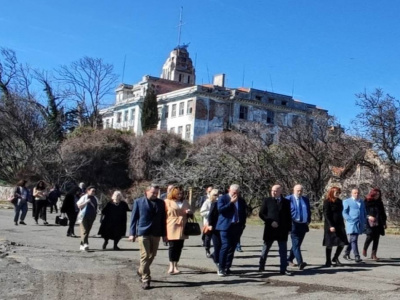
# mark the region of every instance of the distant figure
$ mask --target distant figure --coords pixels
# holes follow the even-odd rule
[[[213,185],[207,185],[205,188],[205,193],[200,197],[196,203],[196,207],[199,208],[201,208],[203,204],[209,196],[210,191],[213,189]]]
[[[106,204],[106,205],[102,210],[102,219],[100,228],[98,234],[101,235],[104,240],[103,246],[103,250],[106,249],[107,244],[110,239],[114,241],[114,250],[120,250],[118,243],[122,237],[126,236],[127,211],[129,211],[128,204],[124,200],[121,191],[115,191],[112,196],[112,200]]]
[[[365,203],[366,211],[367,215],[366,230],[367,237],[364,244],[363,251],[363,256],[366,257],[368,248],[371,242],[373,242],[371,255],[371,259],[376,260],[380,259],[376,256],[377,252],[379,243],[380,235],[385,236],[385,230],[387,227],[386,222],[387,218],[382,200],[381,193],[380,189],[374,188],[370,192],[367,196],[364,203]]]
[[[355,262],[359,263],[362,261],[359,254],[358,247],[358,236],[364,232],[366,218],[366,214],[365,205],[363,200],[359,199],[359,189],[356,188],[351,191],[351,197],[343,201],[343,216],[346,221],[346,232],[349,238],[349,244],[346,248],[343,258],[347,260],[351,260],[350,255],[352,249],[355,256]]]
[[[81,190],[76,185],[76,187],[70,190],[65,196],[61,209],[60,208],[61,213],[63,213],[67,214],[68,219],[69,223],[67,232],[67,236],[74,237],[76,237],[74,229],[75,229],[75,225],[77,217],[79,210],[77,206],[77,203],[80,197]]]
[[[218,210],[217,199],[215,201],[211,200],[211,205],[207,220],[209,229],[211,230],[211,238],[213,243],[214,251],[212,255],[210,256],[212,257],[214,262],[217,267],[217,271],[219,270],[218,265],[219,267],[219,256],[221,248],[221,239],[219,230],[215,229],[218,222],[218,217],[219,215]],[[218,198],[218,189],[215,189],[211,190],[210,195],[211,199],[217,198]]]
[[[291,231],[292,248],[290,250],[288,261],[289,265],[296,266],[293,262],[293,259],[296,258],[297,263],[299,270],[303,270],[307,264],[303,259],[301,252],[301,246],[303,241],[306,234],[309,230],[308,226],[311,221],[311,213],[309,199],[306,197],[302,196],[303,190],[303,186],[298,184],[294,186],[292,195],[286,197],[291,203],[292,226]]]
[[[239,194],[239,185],[235,184],[232,184],[229,189],[227,194],[222,195],[218,200],[217,205],[219,214],[216,229],[219,230],[221,239],[221,248],[219,256],[219,265],[218,276],[225,276],[231,274],[231,268],[234,256],[235,249],[245,226],[247,215],[247,206],[245,201]]]
[[[170,184],[172,185],[168,185],[167,190],[166,192],[160,195],[160,199],[164,200],[168,197],[167,196],[171,191],[174,187],[174,185]]]
[[[19,221],[20,219],[19,224],[23,225],[27,225],[24,221],[28,210],[28,202],[29,194],[28,190],[25,185],[27,181],[25,180],[20,180],[15,188],[13,192],[14,198],[15,199],[13,202],[15,214],[14,217],[14,221],[15,225],[18,225],[18,219]]]
[[[92,186],[89,186],[86,191],[86,194],[80,198],[77,204],[78,207],[83,214],[83,218],[80,224],[81,238],[80,251],[89,251],[89,244],[88,240],[90,232],[96,217],[97,213],[98,204],[98,200],[95,196],[96,189]]]
[[[218,198],[218,190],[214,189],[212,190],[211,190],[209,194],[209,198],[204,202],[200,210],[200,214],[203,218],[203,227],[208,227],[208,218],[210,211],[212,203],[216,202]],[[206,253],[206,257],[209,258],[211,257],[210,249],[211,245],[211,241],[212,237],[211,233],[206,235],[204,241]]]
[[[183,190],[178,187],[174,187],[168,195],[165,201],[165,207],[167,218],[166,222],[167,224],[167,238],[169,246],[169,258],[170,264],[168,274],[179,274],[178,263],[180,259],[184,243],[184,240],[189,237],[184,234],[184,230],[188,217],[193,215],[190,209],[190,205],[187,200],[183,199]]]
[[[287,271],[287,243],[289,232],[291,229],[292,224],[291,209],[291,203],[281,195],[282,189],[280,185],[274,185],[271,189],[271,197],[269,197],[264,199],[258,216],[263,220],[265,224],[263,238],[264,242],[259,263],[259,271],[261,272],[265,271],[265,265],[269,251],[274,241],[277,241],[279,249],[280,263],[280,274],[285,275],[291,275],[293,274]]]
[[[48,201],[50,208],[50,213],[53,213],[53,207],[55,211],[57,214],[58,212],[57,203],[59,199],[61,196],[61,192],[58,184],[55,184],[53,188],[53,189],[50,190],[48,197]]]
[[[44,225],[48,225],[46,213],[47,209],[47,204],[48,204],[47,200],[48,192],[46,188],[46,185],[43,180],[40,180],[37,184],[35,188],[33,189],[33,193],[35,204],[35,221],[37,225],[38,223],[39,215],[42,219]]]
[[[347,235],[346,234],[344,220],[342,215],[343,209],[343,205],[342,201],[339,197],[341,192],[340,188],[336,187],[332,187],[329,191],[327,197],[324,202],[323,206],[324,224],[324,233],[323,246],[326,246],[326,259],[325,266],[329,267],[333,264],[337,266],[341,266],[341,262],[339,261],[339,257],[345,245],[348,245]],[[337,246],[336,251],[333,258],[331,260],[332,250],[333,246]]]
[[[86,186],[84,182],[81,182],[79,183],[80,193],[82,197],[85,193],[86,195]]]
[[[150,186],[146,188],[144,196],[134,201],[131,217],[129,240],[134,241],[138,239],[140,250],[140,265],[137,274],[141,276],[142,288],[145,290],[150,289],[151,276],[150,267],[157,254],[160,238],[166,236],[166,219],[165,204],[163,200],[156,198],[159,192],[159,188],[154,186]]]

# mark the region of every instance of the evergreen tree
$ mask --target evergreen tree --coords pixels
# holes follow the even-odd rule
[[[143,104],[141,118],[142,131],[144,133],[150,130],[155,129],[157,128],[158,120],[157,98],[155,93],[153,89],[149,88],[146,93]]]

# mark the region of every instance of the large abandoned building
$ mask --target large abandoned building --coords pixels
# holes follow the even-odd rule
[[[301,102],[294,99],[290,96],[252,88],[233,88],[225,86],[225,74],[215,75],[211,84],[196,85],[195,70],[186,45],[182,45],[172,50],[163,67],[161,77],[155,77],[146,75],[137,84],[120,84],[116,90],[116,101],[114,105],[101,111],[104,128],[111,128],[134,131],[137,135],[142,134],[141,123],[141,108],[147,89],[152,88],[157,95],[159,120],[158,129],[176,133],[188,141],[193,141],[205,134],[227,130],[243,122],[260,122],[269,126],[272,138],[277,131],[277,125],[290,126],[296,118],[306,118],[316,111],[327,114],[327,111],[319,108],[315,105]]]

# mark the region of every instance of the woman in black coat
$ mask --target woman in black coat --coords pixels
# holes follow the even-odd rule
[[[98,234],[104,238],[103,249],[106,249],[109,239],[114,240],[114,250],[120,250],[118,243],[120,239],[126,235],[127,211],[129,211],[129,207],[127,203],[123,201],[122,193],[119,191],[115,191],[112,197],[112,201],[108,202],[102,211],[102,219],[100,228]]]
[[[366,230],[367,237],[364,244],[363,251],[363,256],[367,257],[367,251],[369,246],[372,241],[373,243],[371,255],[371,259],[378,260],[378,258],[376,255],[379,243],[380,235],[385,236],[386,222],[387,218],[384,207],[381,197],[381,191],[374,187],[366,197],[365,201],[365,205],[367,213],[367,217]]]
[[[341,192],[340,188],[336,187],[333,187],[329,190],[327,198],[324,202],[323,206],[324,222],[324,233],[323,246],[326,246],[326,261],[325,266],[329,267],[332,265],[332,261],[336,265],[341,265],[339,257],[345,245],[348,245],[348,243],[343,216],[342,214],[343,208],[342,200],[338,198]],[[331,259],[332,250],[333,246],[337,247],[334,257]]]
[[[67,233],[67,236],[76,237],[75,232],[74,234],[74,229],[77,217],[79,210],[76,204],[79,199],[80,191],[81,190],[77,187],[71,190],[67,193],[65,197],[60,211],[63,213],[67,214],[67,215],[69,222]]]

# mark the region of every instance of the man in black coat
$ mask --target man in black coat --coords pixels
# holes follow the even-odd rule
[[[288,235],[291,228],[292,220],[291,214],[290,201],[281,196],[282,190],[281,185],[274,185],[271,190],[271,197],[264,199],[258,216],[265,222],[265,225],[263,237],[264,243],[259,263],[259,271],[261,272],[265,270],[265,265],[269,251],[274,241],[278,241],[280,260],[280,273],[283,275],[291,275],[291,273],[287,271],[287,245]]]

